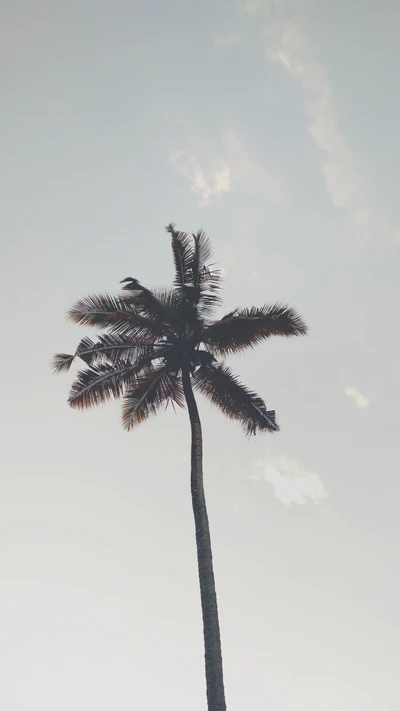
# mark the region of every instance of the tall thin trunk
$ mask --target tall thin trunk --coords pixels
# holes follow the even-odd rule
[[[205,664],[208,711],[226,711],[223,676],[222,657],[217,601],[215,585],[209,524],[203,484],[203,471],[202,432],[199,414],[191,383],[190,373],[188,367],[184,367],[182,374],[184,392],[188,408],[191,427],[191,492],[196,534],[197,554],[201,599],[205,653]]]

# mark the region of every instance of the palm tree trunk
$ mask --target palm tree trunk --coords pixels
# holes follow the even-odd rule
[[[208,711],[226,711],[223,676],[222,657],[217,601],[215,585],[209,524],[203,484],[203,471],[202,432],[199,414],[191,383],[189,368],[185,366],[182,371],[183,387],[188,409],[191,427],[191,488],[192,502],[195,524],[198,566],[202,611],[205,652],[205,664]]]

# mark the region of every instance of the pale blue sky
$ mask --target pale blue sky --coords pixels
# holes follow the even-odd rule
[[[119,279],[131,275],[150,285],[171,281],[172,265],[164,224],[174,220],[181,229],[205,228],[214,242],[216,258],[226,272],[225,309],[282,299],[296,307],[310,325],[310,337],[296,341],[271,341],[230,364],[277,412],[280,434],[246,441],[239,428],[201,401],[205,439],[205,480],[213,537],[229,711],[397,711],[400,706],[399,670],[398,463],[400,366],[398,321],[400,220],[398,194],[400,171],[399,112],[400,14],[398,1],[269,0],[148,3],[123,2],[3,0],[0,16],[1,107],[0,118],[1,271],[3,344],[0,503],[0,705],[8,711],[204,710],[205,706],[200,610],[189,489],[189,431],[185,413],[166,412],[129,435],[122,430],[117,403],[82,415],[65,405],[71,377],[51,378],[48,362],[55,351],[70,351],[85,332],[63,320],[72,301],[90,292],[117,291]]]

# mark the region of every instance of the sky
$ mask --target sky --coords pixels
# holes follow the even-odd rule
[[[246,440],[239,427],[200,399],[204,433],[205,483],[211,525],[229,711],[396,711],[400,708],[399,667],[399,388],[400,143],[399,136],[400,6],[396,0],[227,0],[183,1],[3,0],[0,12],[0,198],[2,362],[0,512],[0,706],[8,711],[205,710],[203,646],[189,482],[189,427],[186,413],[167,410],[129,434],[121,428],[118,402],[80,414],[66,405],[71,375],[53,377],[48,366],[55,351],[71,352],[86,331],[65,321],[66,310],[79,298],[94,292],[118,292],[120,279],[130,275],[151,286],[172,282],[171,248],[163,226],[172,221],[182,230],[206,229],[225,277],[224,309],[283,301],[295,306],[310,327],[308,338],[269,341],[231,360],[231,367],[276,410],[281,432]]]

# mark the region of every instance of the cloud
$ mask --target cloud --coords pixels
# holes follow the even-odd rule
[[[266,52],[269,59],[282,66],[303,89],[309,123],[308,130],[317,147],[324,153],[323,178],[327,192],[333,206],[344,213],[353,239],[352,246],[360,246],[372,236],[381,240],[389,249],[397,251],[400,245],[400,228],[372,199],[375,189],[359,167],[356,154],[352,149],[341,128],[334,96],[329,76],[312,44],[302,30],[305,18],[324,6],[333,5],[333,0],[239,0],[242,11],[257,18],[257,27],[262,23],[264,27],[262,33],[267,45]],[[376,22],[382,15],[377,12]]]
[[[227,165],[222,163],[219,167],[209,170],[204,170],[195,155],[189,151],[177,150],[172,153],[170,157],[173,167],[185,177],[190,184],[191,189],[199,198],[199,207],[204,207],[208,205],[216,199],[229,192],[231,188],[231,168]]]
[[[228,34],[219,34],[215,37],[214,44],[214,48],[218,49],[237,43],[238,39],[237,33],[230,33]]]
[[[277,204],[283,204],[283,193],[280,180],[251,157],[234,129],[229,128],[224,132],[219,146],[206,149],[203,145],[200,150],[193,148],[185,150],[175,150],[170,155],[170,161],[175,170],[182,174],[190,184],[190,188],[198,196],[198,207],[206,207],[233,190],[235,186],[240,186],[241,191],[248,194],[259,193],[268,200]],[[196,156],[201,150],[203,157],[202,163]]]
[[[274,30],[266,33],[271,43],[267,52],[270,59],[284,67],[287,72],[300,83],[306,97],[306,109],[309,120],[308,132],[319,149],[326,154],[323,168],[324,180],[327,192],[334,207],[345,211],[351,226],[355,233],[365,236],[371,225],[371,213],[366,186],[356,164],[355,156],[340,129],[333,93],[328,76],[307,39],[293,23],[278,23]]]
[[[326,499],[329,494],[317,473],[309,472],[304,469],[294,460],[290,459],[283,455],[275,456],[268,453],[267,458],[256,463],[256,466],[251,478],[257,480],[264,480],[272,487],[275,497],[285,505],[289,505],[293,503],[300,505],[304,505],[310,502],[317,504]]]
[[[345,394],[352,399],[353,399],[357,407],[363,409],[367,408],[369,405],[369,399],[364,395],[352,387],[346,388]]]

